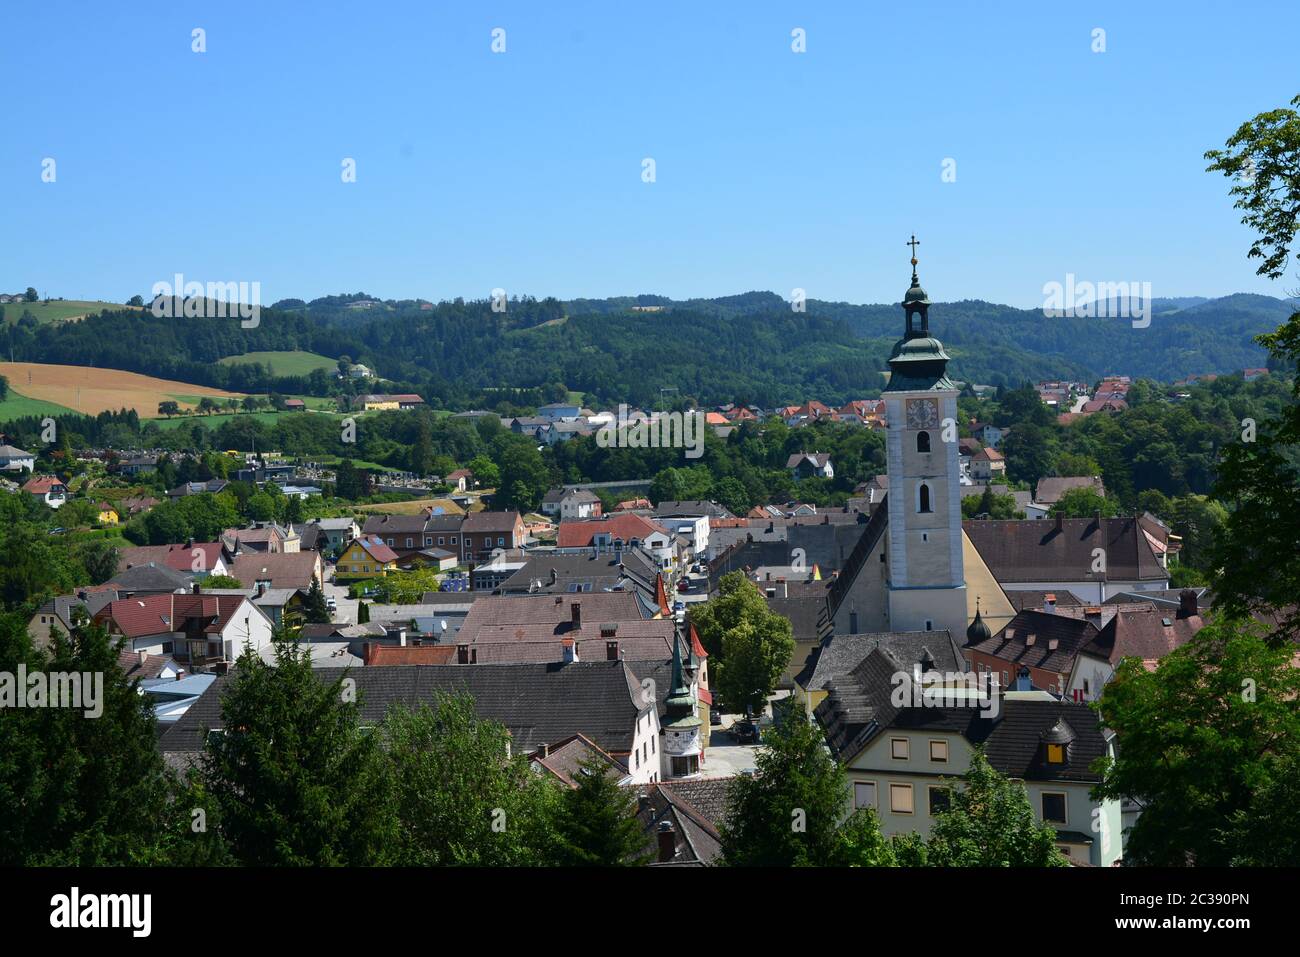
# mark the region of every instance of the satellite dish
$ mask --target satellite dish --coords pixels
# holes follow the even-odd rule
[[[446,619],[440,621],[440,628],[443,633],[447,632],[448,626]]]

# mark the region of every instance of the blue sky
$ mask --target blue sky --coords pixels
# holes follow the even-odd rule
[[[1049,280],[1151,281],[1154,296],[1287,292],[1296,277],[1268,283],[1244,257],[1250,240],[1219,176],[1205,173],[1202,156],[1254,113],[1284,105],[1300,91],[1294,53],[1300,3],[1253,3],[1249,15],[1215,3],[709,3],[657,0],[653,3],[182,3],[170,2],[7,4],[0,15],[4,44],[0,166],[0,289],[122,301],[179,272],[197,281],[260,281],[263,301],[363,290],[378,297],[485,298],[492,288],[565,298],[654,292],[679,297],[726,295],[758,288],[852,302],[897,301],[907,284],[908,235],[921,238],[922,278],[934,300],[977,298],[1036,307]],[[356,159],[357,182],[340,182],[343,158]],[[207,53],[191,52],[192,28],[206,30]],[[792,29],[805,29],[807,53],[792,53]],[[40,181],[44,157],[56,159],[56,182]],[[1093,28],[1106,30],[1106,53],[1091,52]],[[505,29],[506,53],[493,54],[491,30]],[[944,159],[956,160],[956,182],[941,181]],[[641,181],[645,157],[656,161],[656,182]]]

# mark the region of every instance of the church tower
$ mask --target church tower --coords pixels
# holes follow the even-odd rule
[[[888,495],[888,599],[890,631],[948,629],[959,643],[967,630],[967,616],[963,560],[957,427],[957,388],[946,372],[948,357],[941,343],[930,335],[928,317],[929,299],[916,273],[915,236],[908,245],[913,246],[911,285],[904,297],[905,328],[890,357],[891,378],[886,388]]]

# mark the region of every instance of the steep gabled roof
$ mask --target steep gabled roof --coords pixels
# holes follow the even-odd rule
[[[1051,520],[967,520],[962,527],[989,569],[1000,582],[1049,582],[1137,580],[1148,581],[1167,580],[1169,574],[1161,565],[1136,519],[1129,516],[1114,518],[1062,519],[1060,528]],[[1099,548],[1104,550],[1106,572],[1093,572]]]
[[[431,703],[436,694],[469,694],[473,699],[477,716],[503,723],[512,735],[514,750],[525,752],[580,732],[613,756],[631,751],[637,718],[645,712],[640,687],[623,661],[599,661],[562,664],[430,665],[313,669],[313,676],[328,685],[347,677],[355,682],[364,724],[376,724],[395,705],[415,706]],[[219,697],[238,670],[229,676],[221,676],[159,741],[164,754],[190,753],[202,750],[206,730],[223,728]]]

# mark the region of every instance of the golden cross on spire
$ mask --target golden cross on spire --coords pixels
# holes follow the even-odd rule
[[[913,234],[909,243],[904,244],[912,247],[912,254],[911,263],[914,267],[917,265],[918,261],[916,257],[916,251],[915,247],[920,244],[918,240],[915,239],[915,235]]]

